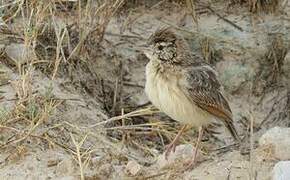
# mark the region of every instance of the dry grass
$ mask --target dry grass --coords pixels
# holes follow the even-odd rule
[[[124,162],[133,159],[144,165],[151,164],[159,154],[156,150],[162,151],[167,143],[174,138],[179,129],[179,125],[168,121],[159,121],[152,115],[159,112],[151,106],[134,109],[122,106],[126,98],[122,93],[122,69],[113,86],[107,91],[107,86],[101,87],[96,74],[92,69],[92,64],[96,62],[96,54],[103,51],[104,34],[108,25],[112,19],[127,1],[123,0],[95,1],[91,0],[83,1],[60,0],[54,1],[24,0],[14,1],[4,0],[0,7],[4,14],[0,23],[0,44],[6,44],[0,51],[0,56],[4,66],[8,67],[17,75],[15,80],[10,81],[5,70],[0,69],[0,87],[6,85],[13,87],[17,97],[8,100],[3,98],[0,90],[0,101],[10,101],[14,103],[13,109],[0,108],[0,151],[9,154],[5,160],[6,163],[19,160],[36,146],[40,146],[45,149],[54,149],[58,148],[71,154],[79,168],[80,179],[86,179],[86,171],[89,167],[92,155],[100,150],[100,146],[114,158]],[[90,78],[98,83],[93,84],[92,89],[96,89],[96,86],[111,98],[108,107],[108,114],[109,118],[104,121],[85,125],[65,119],[54,120],[67,101],[74,100],[70,99],[55,98],[50,86],[46,87],[45,93],[38,93],[34,83],[34,73],[41,71],[49,78],[56,81],[60,76],[71,80],[70,85],[79,86],[84,89],[88,88],[76,83],[75,76],[87,73]],[[287,50],[282,38],[274,38],[267,54],[264,58],[269,64],[271,81],[277,81]],[[219,41],[217,37],[210,37],[201,32],[200,49],[204,58],[213,64],[223,58],[215,48],[215,43]],[[36,58],[24,57],[22,63],[13,63],[4,49],[12,43],[25,44],[25,51],[32,51]],[[267,1],[268,3],[261,1],[248,1],[251,12],[264,11],[277,11],[280,1]],[[189,11],[195,24],[199,15],[196,11],[196,2],[192,0],[187,0]],[[194,144],[191,132],[182,137],[181,142]],[[127,149],[133,149],[144,154],[144,157],[153,157],[147,159],[133,154]],[[198,36],[197,32],[192,32],[180,27],[174,26],[179,30],[188,34]],[[93,91],[88,98],[99,98]],[[153,8],[161,5],[165,1],[159,1]],[[129,24],[134,20],[128,21],[123,24]],[[251,125],[251,138],[253,135],[253,130]],[[237,42],[226,42],[232,44]]]
[[[186,4],[188,8],[189,13],[192,17],[193,21],[193,25],[194,24],[198,25],[198,19],[196,11],[196,2],[193,0],[186,0]]]
[[[81,180],[84,180],[85,179],[84,172],[85,169],[88,165],[90,158],[90,157],[91,156],[87,155],[89,151],[87,149],[87,152],[83,153],[81,153],[81,148],[85,141],[87,137],[88,136],[83,137],[81,141],[80,142],[76,142],[75,138],[71,133],[71,138],[76,149],[76,155],[77,157],[76,161],[78,162],[80,171]],[[83,162],[82,158],[83,160],[85,155],[86,157],[84,161]]]
[[[8,60],[3,62],[7,66],[13,68],[15,73],[19,75],[18,78],[10,83],[16,93],[16,98],[8,101],[14,101],[14,106],[11,110],[1,109],[0,119],[1,143],[0,147],[2,152],[12,153],[5,159],[8,163],[15,156],[19,156],[24,153],[34,146],[27,144],[28,141],[34,142],[36,146],[40,144],[36,143],[41,141],[44,147],[49,147],[53,148],[58,147],[70,153],[75,157],[80,169],[81,179],[84,179],[84,170],[88,164],[89,156],[92,151],[90,148],[82,147],[87,138],[84,138],[78,142],[79,137],[83,137],[84,131],[77,125],[73,125],[69,123],[60,123],[56,124],[50,120],[54,113],[65,100],[55,99],[48,86],[46,93],[42,94],[35,92],[33,77],[36,68],[41,70],[54,80],[57,77],[61,64],[68,64],[73,60],[81,58],[80,53],[92,43],[98,43],[102,41],[104,32],[111,19],[122,5],[124,1],[120,0],[112,1],[105,1],[97,3],[93,1],[45,1],[31,0],[27,1],[21,0],[12,3],[9,1],[3,1],[0,7],[4,14],[2,17],[3,21],[1,24],[1,42],[8,46],[14,42],[24,44],[26,52],[32,50],[39,58],[33,59],[30,57],[23,57],[24,63],[13,64],[9,59],[10,58],[5,52],[5,47],[1,49],[1,58]],[[65,126],[69,129],[65,136],[71,136],[71,140],[67,142],[63,142],[56,136],[50,136],[56,131],[60,134],[65,133],[60,129]],[[108,144],[112,144],[104,137],[100,137],[99,133],[94,133],[91,131],[90,137]],[[0,71],[1,86],[7,85],[7,78],[4,71]],[[70,13],[72,19],[66,19],[68,22],[60,22],[60,18],[66,13]],[[96,37],[95,42],[90,42],[92,37]],[[15,20],[20,23],[14,23]]]
[[[200,45],[200,50],[204,59],[209,63],[212,64],[214,64],[222,60],[223,60],[222,53],[215,48],[215,44],[214,39],[208,37],[204,37],[199,41]]]
[[[230,0],[230,4],[235,4],[240,6],[244,4],[246,4],[250,12],[255,13],[265,12],[266,13],[275,13],[281,10],[282,10],[283,3],[285,3],[285,1],[281,0]]]
[[[256,95],[263,94],[266,90],[270,90],[277,85],[280,85],[281,83],[280,81],[282,73],[282,67],[284,63],[285,57],[289,49],[289,45],[284,39],[283,35],[279,34],[275,34],[271,36],[269,36],[269,42],[272,42],[268,45],[268,49],[266,53],[262,58],[261,56],[260,64],[260,68],[256,76],[257,82],[254,87],[254,92]]]
[[[263,0],[250,0],[248,3],[249,9],[250,11],[255,13],[257,12],[261,12],[274,13],[278,11],[280,7],[281,3],[281,0],[271,0],[267,1]]]
[[[57,122],[51,120],[67,100],[54,97],[51,87],[47,86],[44,94],[37,93],[34,85],[33,74],[39,70],[47,75],[53,81],[63,74],[63,68],[72,67],[79,62],[89,63],[85,61],[91,58],[91,50],[98,48],[103,40],[104,33],[108,24],[112,18],[125,2],[124,0],[105,1],[97,3],[93,1],[55,1],[21,0],[11,3],[6,0],[0,8],[4,9],[3,24],[1,28],[1,40],[7,47],[12,43],[24,44],[25,51],[32,51],[36,58],[23,56],[23,61],[14,63],[5,52],[5,46],[1,51],[1,58],[6,59],[3,64],[13,69],[18,78],[10,83],[16,93],[16,98],[9,100],[14,102],[14,107],[10,110],[0,109],[1,151],[10,154],[6,159],[6,163],[21,159],[16,157],[23,157],[35,146],[43,146],[43,148],[60,148],[72,155],[79,167],[80,179],[86,179],[85,171],[91,160],[91,154],[96,152],[100,142],[105,147],[111,149],[114,156],[121,159],[120,154],[128,159],[133,155],[120,147],[119,142],[126,146],[132,147],[141,151],[145,154],[155,158],[157,155],[155,149],[161,150],[169,140],[173,139],[179,128],[171,123],[157,121],[150,116],[158,111],[151,107],[142,108],[128,113],[123,109],[120,116],[115,116],[103,122],[99,122],[85,127],[67,121]],[[7,85],[7,79],[4,72],[0,71],[1,85]],[[132,157],[142,164],[152,163],[140,157]],[[192,142],[191,138],[185,136],[183,140]],[[104,132],[112,133],[116,135],[109,137]]]

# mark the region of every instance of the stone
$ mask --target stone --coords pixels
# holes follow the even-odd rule
[[[278,159],[283,160],[289,160],[290,158],[290,128],[276,127],[270,129],[264,134],[262,136],[259,140],[259,145],[261,146],[268,147],[272,148],[273,152],[273,156]]]
[[[289,180],[290,178],[290,161],[279,161],[281,162],[276,163],[273,169],[273,180]]]
[[[31,61],[37,58],[32,48],[30,47],[26,47],[26,45],[24,44],[19,44],[13,43],[5,47],[5,51],[8,56],[8,57],[12,59],[12,63],[14,63],[16,65],[23,64]]]
[[[141,172],[142,168],[142,167],[138,162],[134,161],[129,161],[126,166],[125,171],[128,175],[136,176],[137,175]]]
[[[157,165],[160,169],[164,169],[178,167],[185,166],[185,164],[189,162],[191,159],[193,155],[194,151],[194,147],[190,144],[184,144],[177,146],[175,152],[171,152],[166,161],[165,156],[165,152],[161,155],[159,156],[157,161]],[[198,153],[197,156],[197,161],[200,161],[202,158],[201,153]]]

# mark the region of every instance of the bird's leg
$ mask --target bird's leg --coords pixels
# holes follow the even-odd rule
[[[194,149],[194,153],[191,160],[188,165],[186,169],[190,169],[191,168],[195,165],[196,161],[196,156],[197,158],[198,151],[200,144],[200,143],[202,139],[203,132],[204,130],[202,126],[200,127],[199,128],[198,138],[197,140],[196,145]]]
[[[181,129],[180,129],[178,133],[172,142],[166,147],[165,154],[165,159],[167,160],[169,155],[171,152],[171,151],[175,152],[176,144],[179,139],[181,135],[184,131],[186,129],[187,125],[183,125]]]

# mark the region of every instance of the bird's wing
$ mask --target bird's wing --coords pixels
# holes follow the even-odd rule
[[[186,69],[185,70],[185,75],[181,86],[184,92],[190,100],[203,110],[208,112],[224,122],[224,123],[231,133],[235,139],[239,138],[233,125],[232,114],[230,107],[227,101],[222,94],[221,89],[221,85],[217,79],[217,75],[215,70],[205,63],[201,63],[197,66],[192,66]]]

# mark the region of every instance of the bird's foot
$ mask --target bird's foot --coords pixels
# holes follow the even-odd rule
[[[174,153],[176,149],[176,142],[172,141],[174,142],[172,142],[168,145],[167,146],[165,152],[165,159],[168,160],[168,158],[171,152],[173,152]]]
[[[195,152],[199,150],[195,148],[194,148],[193,151],[193,155],[190,161],[185,163],[185,171],[191,170],[195,167],[198,155],[198,152]]]
[[[169,155],[172,151],[175,152],[176,146],[177,143],[181,135],[185,129],[186,129],[187,125],[183,125],[181,129],[180,129],[178,133],[172,142],[166,147],[165,154],[165,159],[168,160],[168,157]]]
[[[185,169],[183,170],[188,171],[189,171],[193,169],[195,167],[196,163],[196,161],[194,160],[190,160],[189,162],[185,163]]]

